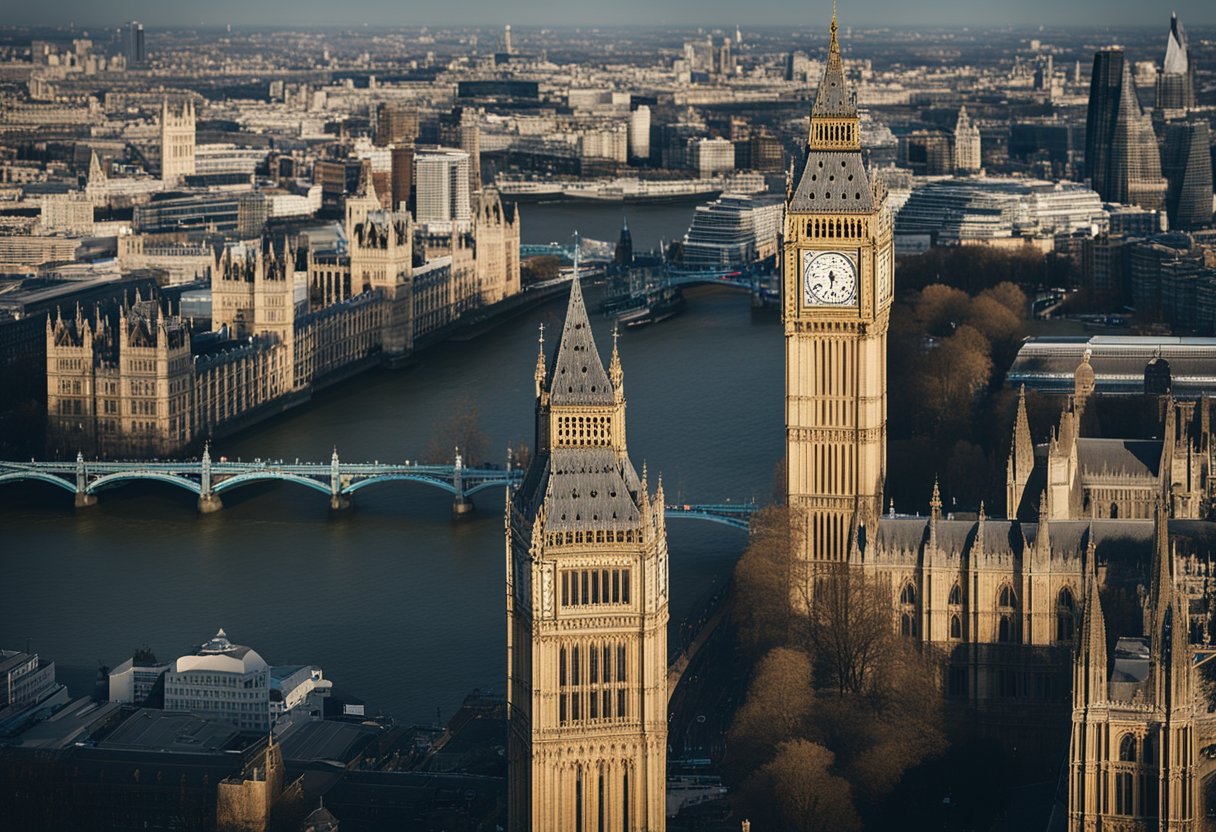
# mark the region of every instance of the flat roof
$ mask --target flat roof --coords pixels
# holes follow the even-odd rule
[[[239,748],[240,730],[227,723],[208,719],[186,712],[144,708],[136,711],[109,734],[96,744],[98,748],[152,751],[171,751],[177,753],[212,753]]]

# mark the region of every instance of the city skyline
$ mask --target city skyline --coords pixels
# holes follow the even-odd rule
[[[41,26],[73,24],[78,28],[115,26],[124,21],[137,20],[152,28],[270,27],[286,30],[301,27],[408,27],[466,28],[470,26],[499,27],[505,24],[527,28],[636,26],[786,28],[791,19],[813,30],[829,3],[809,6],[781,0],[750,6],[744,14],[737,4],[715,0],[692,7],[672,0],[628,0],[614,5],[610,16],[599,3],[584,2],[563,5],[559,10],[533,3],[514,3],[508,7],[490,0],[459,0],[426,10],[404,10],[384,0],[356,0],[337,6],[317,0],[290,3],[280,0],[257,4],[256,9],[235,0],[219,0],[207,6],[205,16],[175,5],[136,0],[107,4],[104,15],[86,0],[56,0],[36,7],[25,7],[10,15],[9,26]],[[1159,26],[1167,10],[1125,0],[1083,0],[1064,8],[1047,0],[1033,0],[1013,6],[992,2],[979,4],[960,0],[935,0],[931,3],[909,4],[891,0],[852,0],[844,10],[852,28],[964,29],[969,27],[1028,28],[1080,27],[1116,30]],[[1170,6],[1191,28],[1216,25],[1216,9],[1209,4],[1187,0]],[[1094,26],[1095,19],[1118,20],[1118,26]]]

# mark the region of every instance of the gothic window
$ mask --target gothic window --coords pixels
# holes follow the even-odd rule
[[[916,628],[914,616],[906,612],[901,615],[901,634],[905,636],[916,636]]]
[[[916,594],[913,585],[909,582],[904,585],[900,595],[900,603],[907,605],[915,604],[916,600]]]
[[[1133,797],[1132,774],[1128,772],[1118,772],[1116,776],[1116,814],[1128,816],[1133,815]]]
[[[1056,641],[1072,641],[1074,634],[1074,624],[1076,609],[1074,597],[1069,588],[1065,587],[1060,590],[1057,607],[1057,624]]]
[[[1120,743],[1119,756],[1119,760],[1123,762],[1135,762],[1137,758],[1136,750],[1136,739],[1130,734],[1125,734]]]
[[[950,617],[950,639],[961,639],[961,622],[960,618],[956,613]]]
[[[997,609],[998,618],[997,635],[997,640],[1002,643],[1015,643],[1019,641],[1016,610],[1017,600],[1012,588],[1006,584],[999,591]]]
[[[956,605],[961,605],[961,589],[960,584],[956,582],[951,588],[948,599],[948,604],[958,606]]]

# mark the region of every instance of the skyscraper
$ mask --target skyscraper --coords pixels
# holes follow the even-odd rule
[[[564,832],[604,830],[664,832],[666,804],[668,563],[662,483],[650,493],[644,469],[640,478],[627,455],[622,366],[615,347],[606,373],[595,345],[576,272],[557,356],[548,361],[542,341],[535,372],[537,450],[520,488],[508,499],[506,523],[508,690],[508,829],[512,832]]]
[[[1178,19],[1176,13],[1172,13],[1170,30],[1163,63],[1159,71],[1156,86],[1156,108],[1167,113],[1171,111],[1185,111],[1196,107],[1194,75],[1193,65],[1190,60],[1189,49],[1185,31]]]
[[[480,128],[479,115],[476,110],[464,107],[454,107],[451,112],[440,116],[439,123],[439,143],[447,147],[459,148],[467,154],[468,158],[467,174],[470,193],[477,193],[481,188],[480,147]]]
[[[1166,208],[1170,229],[1191,230],[1211,225],[1213,217],[1213,180],[1210,127],[1207,120],[1177,120],[1166,124],[1162,161],[1163,171],[1167,179]]]
[[[1166,184],[1161,174],[1160,155],[1150,119],[1141,110],[1122,47],[1109,47],[1096,52],[1094,61],[1087,117],[1086,140],[1086,169],[1092,186],[1105,201],[1140,205],[1149,209],[1164,209]]]
[[[128,67],[141,67],[147,62],[144,39],[144,28],[141,22],[131,21],[124,29],[124,52]]]
[[[385,146],[414,143],[418,137],[419,127],[418,112],[414,109],[398,102],[381,102],[376,108],[375,144]]]
[[[650,145],[651,111],[649,105],[639,104],[630,114],[628,132],[628,155],[630,160],[647,161],[650,156]]]
[[[886,420],[886,353],[889,312],[893,296],[894,262],[891,219],[884,187],[870,184],[862,157],[857,107],[845,78],[833,14],[827,64],[811,110],[807,161],[786,210],[783,286],[786,356],[786,450],[788,503],[802,530],[805,559],[813,564],[845,561],[851,536],[859,524],[872,525],[880,514],[885,472]]]
[[[416,218],[419,223],[468,223],[471,219],[471,210],[469,184],[469,154],[459,150],[438,149],[419,152],[415,158],[415,182]]]

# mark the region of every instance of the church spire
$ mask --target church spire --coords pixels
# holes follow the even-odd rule
[[[615,401],[612,387],[595,345],[581,289],[577,266],[572,280],[567,312],[557,356],[550,374],[551,387],[550,392],[552,405],[614,405]]]

